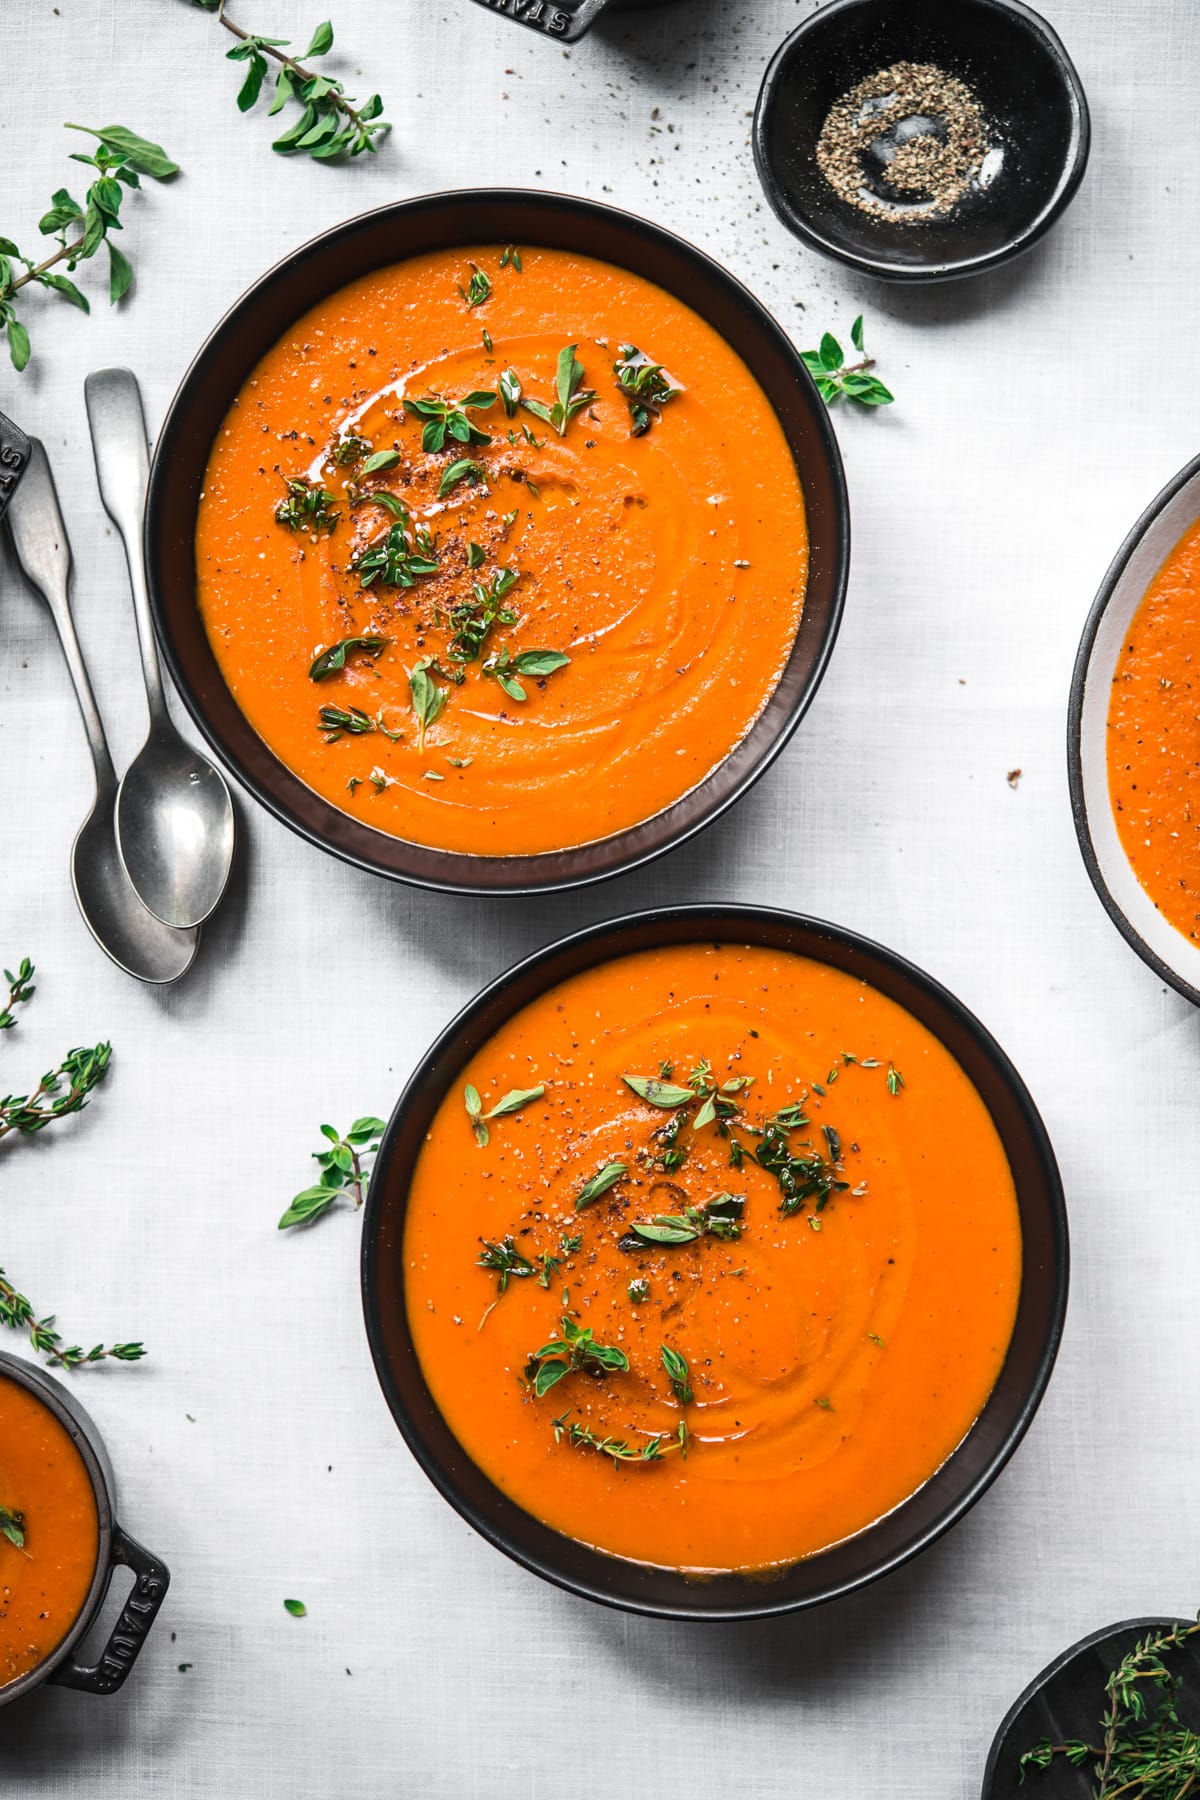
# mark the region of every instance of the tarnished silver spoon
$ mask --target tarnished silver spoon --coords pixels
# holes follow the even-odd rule
[[[147,983],[169,983],[183,975],[194,960],[199,940],[199,930],[178,931],[162,923],[142,905],[125,872],[117,848],[114,819],[117,782],[105,734],[72,619],[69,598],[71,564],[70,549],[49,464],[41,442],[32,439],[29,460],[7,511],[7,523],[22,572],[46,603],[57,628],[87,734],[95,770],[97,798],[75,839],[71,859],[72,883],[81,914],[100,947],[127,973]]]
[[[85,394],[99,486],[104,505],[122,537],[127,559],[150,715],[150,730],[145,744],[121,780],[116,807],[117,842],[125,869],[140,898],[155,916],[178,929],[200,924],[216,909],[229,878],[235,847],[235,821],[231,797],[224,779],[211,762],[184,740],[169,717],[146,585],[141,531],[150,464],[138,382],[129,370],[116,368],[92,372],[85,381]]]

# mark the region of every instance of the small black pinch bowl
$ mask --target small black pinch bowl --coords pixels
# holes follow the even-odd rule
[[[899,282],[945,281],[998,267],[1031,247],[1063,213],[1085,173],[1090,141],[1089,109],[1076,71],[1058,36],[1038,13],[1016,0],[828,0],[784,41],[769,65],[759,95],[753,129],[755,162],[768,198],[781,220],[809,246],[868,275]],[[974,90],[985,117],[992,153],[972,188],[944,218],[902,224],[860,210],[842,200],[822,174],[816,159],[817,142],[832,104],[863,79],[899,61],[936,64]]]
[[[1075,1769],[1063,1758],[1057,1758],[1048,1770],[1030,1769],[1022,1785],[1019,1760],[1024,1752],[1047,1740],[1058,1743],[1073,1739],[1095,1744],[1107,1700],[1104,1686],[1115,1667],[1142,1639],[1161,1635],[1177,1623],[1190,1624],[1193,1618],[1184,1612],[1175,1620],[1162,1617],[1139,1618],[1108,1627],[1084,1638],[1053,1660],[1019,1696],[996,1733],[985,1770],[981,1800],[1091,1800],[1095,1792],[1090,1763]],[[1186,1647],[1169,1652],[1166,1666],[1181,1677],[1181,1718],[1200,1722],[1200,1647],[1193,1638]]]
[[[1123,643],[1147,588],[1177,542],[1200,517],[1200,455],[1180,470],[1144,511],[1120,547],[1098,591],[1083,632],[1073,672],[1068,715],[1068,776],[1072,811],[1081,853],[1094,887],[1116,928],[1156,974],[1196,1005],[1200,1005],[1200,949],[1165,919],[1134,873],[1118,834],[1108,784],[1107,721],[1112,685]]]
[[[1066,1213],[1056,1162],[1042,1122],[1020,1077],[985,1028],[940,984],[893,952],[841,928],[799,915],[744,906],[699,905],[629,916],[572,935],[526,959],[493,982],[447,1027],[418,1066],[391,1116],[372,1175],[363,1230],[362,1284],[366,1329],[378,1377],[397,1425],[430,1481],[480,1535],[523,1566],[567,1591],[616,1608],[662,1618],[719,1621],[775,1616],[838,1598],[890,1572],[931,1544],[979,1499],[1015,1450],[1037,1410],[1054,1365],[1066,1307],[1069,1257]],[[467,1456],[443,1420],[425,1383],[411,1337],[404,1295],[402,1245],[410,1179],[431,1121],[470,1057],[513,1015],[550,987],[597,964],[639,951],[711,940],[753,945],[805,955],[865,980],[907,1009],[941,1039],[982,1095],[1003,1143],[1015,1179],[1024,1243],[1023,1279],[1013,1336],[995,1387],[967,1436],[929,1481],[899,1507],[857,1535],[768,1577],[729,1573],[699,1578],[605,1554],[549,1528],[511,1501]]]
[[[290,254],[243,295],[201,348],[173,400],[156,445],[147,498],[144,543],[152,607],[163,655],[192,718],[219,759],[270,812],[311,843],[361,868],[423,887],[465,893],[533,893],[586,884],[644,864],[694,835],[732,805],[774,761],[803,717],[824,675],[840,623],[849,563],[849,515],[842,464],[825,407],[787,334],[740,282],[691,244],[633,214],[580,198],[519,190],[475,189],[422,197],[355,217]],[[535,856],[481,857],[438,850],[376,831],[318,796],[276,757],[242,714],[216,663],[197,605],[194,542],[196,513],[211,445],[236,394],[259,360],[296,319],[325,297],[373,270],[424,252],[481,242],[546,246],[607,260],[663,287],[697,312],[740,354],[773,405],[790,448],[804,493],[809,537],[809,571],[803,617],[779,683],[747,735],[707,778],[673,805],[635,827],[580,847]]]
[[[0,1687],[0,1708],[22,1697],[46,1682],[100,1695],[113,1694],[123,1685],[142,1649],[167,1592],[170,1576],[161,1560],[143,1548],[116,1522],[114,1474],[98,1429],[72,1392],[41,1368],[5,1352],[0,1352],[0,1378],[14,1381],[41,1402],[67,1431],[82,1459],[92,1484],[97,1510],[99,1537],[97,1561],[88,1596],[70,1632],[49,1656],[19,1679]],[[133,1585],[108,1638],[94,1663],[82,1663],[76,1654],[105,1601],[116,1568],[127,1567],[134,1576]]]

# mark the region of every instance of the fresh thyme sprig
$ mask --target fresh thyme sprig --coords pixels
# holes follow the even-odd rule
[[[828,331],[823,335],[819,349],[801,352],[802,359],[813,377],[821,398],[829,405],[843,397],[862,406],[872,408],[893,403],[895,397],[880,380],[868,372],[875,367],[875,360],[864,353],[863,318],[860,314],[852,324],[851,335],[854,348],[860,352],[861,360],[848,366],[841,343]]]
[[[87,298],[67,274],[53,272],[60,262],[71,272],[107,243],[109,255],[109,298],[114,304],[125,296],[133,280],[132,265],[110,236],[121,228],[120,212],[126,189],[137,189],[143,176],[162,181],[177,173],[178,167],[161,148],[119,124],[96,129],[70,123],[65,127],[97,138],[99,146],[94,155],[71,153],[71,159],[97,171],[80,204],[65,187],[54,191],[50,208],[38,223],[43,236],[58,235],[58,247],[42,260],[25,254],[12,238],[0,236],[0,328],[6,335],[11,361],[18,373],[26,368],[31,354],[28,329],[17,313],[17,295],[31,284],[52,291],[85,313],[91,311]]]
[[[681,1419],[674,1434],[657,1434],[650,1437],[642,1444],[634,1444],[625,1439],[609,1436],[601,1437],[579,1422],[569,1423],[570,1413],[570,1409],[551,1422],[555,1441],[593,1450],[610,1458],[615,1468],[632,1465],[643,1466],[663,1460],[667,1451],[676,1450],[686,1459],[688,1440],[687,1424]]]
[[[573,344],[563,347],[558,356],[556,374],[556,399],[551,407],[542,402],[525,398],[520,401],[525,408],[554,429],[560,437],[565,436],[567,427],[577,414],[595,402],[598,397],[594,391],[582,387],[585,371],[576,356],[578,345]]]
[[[476,267],[472,272],[467,288],[458,283],[458,292],[469,309],[473,309],[483,304],[492,296],[492,284],[490,278],[484,270]]]
[[[313,1154],[321,1171],[318,1182],[297,1194],[278,1222],[278,1229],[310,1224],[327,1212],[340,1199],[351,1200],[356,1211],[364,1202],[370,1177],[367,1162],[377,1152],[386,1121],[370,1115],[357,1118],[343,1137],[330,1124],[322,1124],[320,1130],[328,1145]]]
[[[108,1345],[100,1344],[85,1352],[79,1345],[67,1345],[57,1328],[54,1314],[38,1318],[30,1301],[9,1282],[4,1272],[0,1268],[0,1326],[26,1333],[33,1348],[46,1357],[50,1365],[69,1370],[110,1359],[123,1362],[139,1361],[147,1354],[141,1341]]]
[[[847,1191],[851,1184],[841,1177],[842,1153],[840,1136],[832,1126],[821,1126],[828,1154],[824,1156],[807,1145],[802,1145],[799,1154],[793,1154],[789,1145],[789,1133],[810,1124],[798,1103],[782,1109],[759,1132],[759,1142],[754,1154],[759,1166],[775,1177],[781,1189],[780,1212],[784,1217],[791,1217],[810,1199],[814,1201],[814,1212],[819,1215],[836,1193]]]
[[[92,1047],[81,1047],[70,1050],[59,1065],[45,1074],[32,1092],[24,1095],[11,1094],[0,1098],[0,1140],[13,1131],[27,1136],[36,1134],[51,1124],[83,1109],[90,1095],[107,1074],[111,1058],[111,1043],[102,1043]]]
[[[599,1343],[590,1327],[578,1324],[565,1313],[560,1320],[560,1334],[531,1353],[525,1366],[525,1377],[532,1385],[536,1396],[540,1398],[569,1374],[579,1371],[593,1375],[629,1371],[629,1358],[621,1347]]]
[[[341,81],[304,67],[310,58],[325,56],[334,45],[334,32],[329,20],[318,25],[306,49],[297,58],[286,53],[290,40],[248,32],[226,15],[225,0],[190,0],[193,5],[216,14],[221,25],[240,41],[227,54],[227,59],[248,64],[237,102],[239,110],[246,113],[257,104],[272,61],[278,65],[269,117],[278,114],[289,101],[298,102],[302,110],[292,126],[273,142],[272,148],[283,155],[302,150],[317,160],[329,160],[345,153],[352,157],[377,150],[376,138],[391,129],[381,117],[383,102],[377,92],[360,105],[345,94]]]
[[[1094,1800],[1113,1800],[1120,1794],[1131,1800],[1185,1800],[1200,1790],[1200,1733],[1179,1719],[1180,1679],[1163,1660],[1170,1653],[1181,1650],[1200,1632],[1200,1624],[1179,1623],[1164,1632],[1141,1639],[1108,1677],[1101,1740],[1097,1745],[1074,1739],[1059,1744],[1046,1740],[1021,1755],[1019,1766],[1022,1783],[1030,1769],[1047,1769],[1059,1758],[1079,1769],[1091,1764]]]
[[[25,1545],[24,1515],[21,1511],[12,1510],[0,1505],[0,1537],[4,1538],[16,1549],[23,1550]]]
[[[16,972],[6,969],[2,972],[9,988],[8,998],[0,1015],[0,1031],[14,1028],[18,1022],[13,1009],[20,1004],[28,1003],[36,990],[31,981],[35,971],[34,965],[28,957],[24,957]]]

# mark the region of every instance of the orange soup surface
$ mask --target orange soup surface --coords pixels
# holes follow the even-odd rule
[[[775,688],[799,628],[807,571],[806,514],[794,462],[771,404],[737,353],[688,306],[629,271],[562,251],[481,246],[421,256],[365,276],[313,308],[261,361],[226,416],[210,456],[195,534],[199,605],[217,661],[242,711],[278,758],[329,802],[381,831],[449,851],[489,855],[542,854],[606,837],[666,809],[711,773],[742,739]]]
[[[1010,1340],[1020,1288],[1022,1249],[1014,1185],[1002,1146],[981,1097],[940,1041],[897,1004],[850,975],[798,956],[729,943],[679,947],[622,958],[562,983],[509,1021],[472,1061],[436,1116],[414,1173],[402,1250],[406,1301],[420,1363],[435,1400],[463,1448],[510,1498],[559,1531],[621,1557],[688,1570],[769,1569],[799,1560],[867,1527],[919,1489],[965,1436],[991,1392]]]
[[[1117,661],[1108,715],[1108,766],[1110,793],[1121,844],[1143,888],[1166,919],[1193,942],[1200,942],[1200,666],[1194,661],[1200,646],[1200,519],[1178,542],[1150,585],[1132,620]]]
[[[75,1624],[90,1591],[98,1554],[98,1521],[92,1484],[80,1453],[66,1430],[42,1402],[14,1381],[0,1376],[0,1689],[43,1663]]]

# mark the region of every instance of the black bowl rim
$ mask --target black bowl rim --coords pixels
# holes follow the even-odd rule
[[[776,50],[764,74],[756,104],[752,132],[755,167],[770,204],[782,223],[803,241],[823,255],[879,280],[915,284],[957,280],[990,271],[1025,253],[1052,228],[1075,196],[1088,164],[1091,141],[1090,111],[1080,77],[1061,39],[1049,22],[1022,0],[959,0],[959,5],[1011,16],[1046,50],[1073,103],[1075,126],[1072,145],[1064,165],[1065,177],[1055,195],[1037,217],[994,250],[953,261],[932,262],[924,265],[898,264],[885,257],[852,251],[829,240],[794,206],[776,175],[766,143],[766,121],[785,65],[797,41],[819,29],[831,15],[877,4],[879,0],[828,0],[791,31]]]
[[[378,1221],[382,1181],[370,1185],[364,1209],[360,1273],[365,1327],[376,1376],[394,1421],[416,1461],[441,1495],[478,1535],[523,1567],[565,1591],[618,1610],[656,1618],[706,1622],[735,1622],[785,1615],[840,1599],[897,1570],[932,1545],[974,1506],[1006,1466],[1028,1430],[1046,1392],[1061,1342],[1067,1305],[1070,1255],[1066,1207],[1058,1165],[1044,1123],[1017,1069],[981,1021],[939,981],[895,951],[845,927],[784,909],[741,903],[691,903],[664,909],[648,909],[584,927],[532,952],[492,980],[458,1011],[416,1065],[393,1109],[375,1163],[381,1171],[390,1159],[404,1113],[435,1064],[454,1054],[463,1031],[510,982],[545,968],[581,946],[594,947],[596,964],[621,954],[624,936],[648,922],[686,925],[697,941],[733,933],[750,920],[816,933],[843,947],[878,959],[946,1009],[988,1056],[1015,1100],[1043,1178],[1050,1207],[1054,1262],[1050,1322],[1032,1382],[1014,1421],[973,1483],[911,1543],[856,1575],[809,1595],[779,1599],[764,1583],[743,1606],[712,1608],[676,1605],[609,1590],[569,1575],[514,1542],[458,1490],[454,1480],[425,1445],[406,1408],[390,1368],[377,1300],[379,1268]],[[969,1434],[942,1464],[943,1469],[960,1454]],[[625,1558],[605,1558],[618,1573],[625,1565]]]
[[[786,331],[761,300],[732,272],[682,235],[625,210],[587,197],[540,189],[476,187],[422,194],[353,215],[288,252],[239,295],[204,340],[178,383],[155,441],[144,513],[144,558],[156,637],[173,682],[192,720],[218,759],[266,811],[310,844],[356,868],[426,890],[449,893],[523,896],[571,890],[625,875],[682,846],[720,818],[748,792],[782,754],[815,699],[832,657],[844,612],[850,561],[850,518],[847,485],[836,434],[810,374]],[[787,361],[801,389],[806,391],[821,460],[828,470],[831,496],[831,603],[828,621],[812,667],[777,735],[723,798],[700,807],[695,817],[659,842],[595,871],[586,866],[590,843],[552,854],[558,860],[577,858],[584,866],[547,879],[538,873],[549,864],[550,856],[476,858],[452,852],[439,852],[445,876],[422,875],[387,866],[367,853],[332,843],[297,817],[240,758],[234,756],[208,721],[205,709],[176,654],[168,613],[158,586],[153,544],[159,528],[166,468],[174,438],[185,427],[190,397],[217,347],[242,314],[305,257],[379,220],[400,220],[435,208],[468,204],[567,207],[587,216],[601,215],[623,227],[633,242],[642,237],[668,245],[725,287]],[[513,868],[512,881],[475,881],[465,872],[484,859],[493,871],[506,864]],[[669,809],[596,843],[611,843],[640,830]],[[751,743],[765,713],[765,706],[740,742]],[[704,790],[716,770],[672,806]],[[392,846],[409,841],[384,834]]]
[[[1060,1671],[1074,1659],[1108,1640],[1130,1632],[1136,1632],[1143,1635],[1177,1623],[1193,1621],[1195,1614],[1190,1608],[1176,1615],[1160,1614],[1123,1620],[1087,1634],[1056,1655],[1024,1688],[1010,1706],[995,1733],[985,1767],[981,1796],[981,1800],[990,1800],[998,1761],[1004,1749],[1005,1741],[1021,1712]]]
[[[1200,453],[1176,473],[1145,508],[1123,540],[1107,570],[1090,609],[1075,658],[1068,705],[1067,734],[1068,785],[1071,810],[1079,847],[1089,878],[1112,923],[1144,962],[1163,980],[1195,1005],[1200,1005],[1200,991],[1163,960],[1142,937],[1109,888],[1103,874],[1092,837],[1085,792],[1082,763],[1082,731],[1084,699],[1096,638],[1121,578],[1148,530],[1180,491],[1200,473]]]

